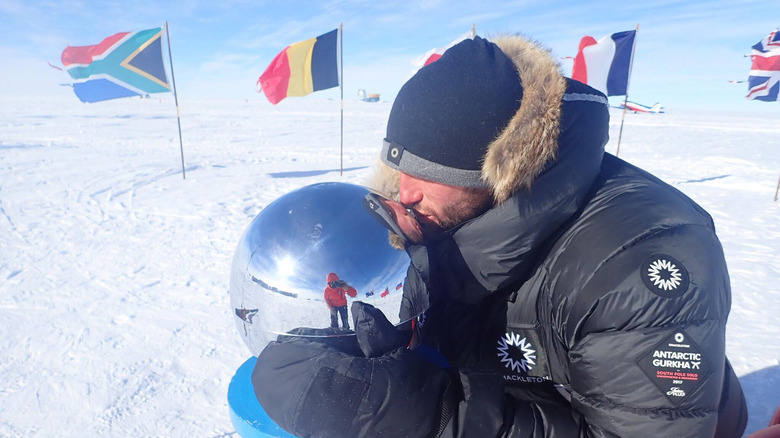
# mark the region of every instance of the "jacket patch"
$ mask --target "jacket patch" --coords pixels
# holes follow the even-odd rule
[[[503,367],[504,381],[522,383],[545,383],[550,380],[547,362],[543,352],[537,349],[541,344],[538,333],[533,330],[525,330],[509,329],[506,334],[497,340],[496,351],[498,361]]]
[[[689,275],[687,270],[680,261],[668,255],[659,253],[648,257],[642,264],[640,270],[640,275],[644,284],[649,290],[655,294],[665,298],[676,298],[681,296],[689,287]]]
[[[700,349],[684,331],[679,330],[644,354],[637,362],[639,366],[656,386],[676,405],[687,399],[710,373],[711,368]]]

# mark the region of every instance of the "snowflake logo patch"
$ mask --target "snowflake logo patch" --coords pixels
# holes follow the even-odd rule
[[[640,275],[646,287],[652,292],[660,296],[667,298],[675,298],[681,296],[687,289],[689,285],[689,276],[687,271],[683,264],[678,260],[666,254],[653,254],[645,260],[640,269]]]
[[[513,333],[506,333],[506,335],[499,340],[497,350],[500,361],[507,368],[519,373],[531,370],[536,363],[536,350],[532,349],[530,342],[527,342],[525,337],[521,338],[519,334]],[[510,353],[510,347],[517,347],[523,356],[515,357]]]
[[[666,291],[673,290],[677,288],[680,284],[681,276],[678,269],[674,263],[668,261],[668,260],[659,259],[649,264],[648,273],[650,279],[656,287],[661,288]]]

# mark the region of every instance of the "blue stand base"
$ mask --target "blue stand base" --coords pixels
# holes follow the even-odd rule
[[[251,377],[257,358],[252,356],[240,366],[231,380],[228,390],[228,402],[231,420],[238,434],[243,438],[297,438],[283,429],[270,419],[256,398],[251,382]]]

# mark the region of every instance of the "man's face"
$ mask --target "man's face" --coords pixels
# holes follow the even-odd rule
[[[399,225],[411,241],[416,244],[422,243],[424,237],[430,237],[449,229],[481,214],[492,204],[492,195],[489,189],[476,189],[451,186],[414,177],[401,172],[399,188],[400,200],[404,206],[413,210],[420,227],[415,229],[416,224],[406,221],[399,221]]]

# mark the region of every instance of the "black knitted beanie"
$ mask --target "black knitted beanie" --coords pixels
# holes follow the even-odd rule
[[[479,37],[461,42],[447,50],[440,59],[422,68],[404,84],[394,101],[388,121],[381,160],[391,167],[416,177],[453,186],[478,188],[487,186],[480,177],[482,163],[488,147],[504,129],[520,107],[523,91],[518,71],[512,61],[493,43]]]

